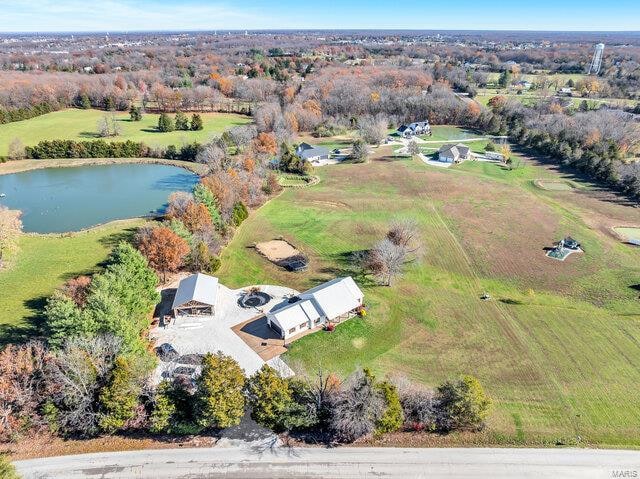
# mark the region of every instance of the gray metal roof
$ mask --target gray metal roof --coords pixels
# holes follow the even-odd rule
[[[187,277],[180,281],[172,306],[173,310],[192,301],[196,301],[203,304],[214,306],[216,303],[218,287],[218,278],[201,273],[197,273]]]

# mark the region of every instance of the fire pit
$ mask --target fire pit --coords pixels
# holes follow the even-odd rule
[[[244,308],[255,308],[266,305],[272,298],[269,294],[259,291],[254,292],[249,292],[243,295],[239,300],[239,305]]]

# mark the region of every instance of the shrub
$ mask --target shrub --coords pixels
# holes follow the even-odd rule
[[[488,414],[491,404],[491,400],[485,393],[478,379],[467,375],[457,380],[446,382],[437,388],[438,407],[442,410],[442,417],[439,425],[441,429],[446,430],[464,429],[477,430],[481,428]]]
[[[21,479],[17,472],[13,465],[6,456],[2,454],[0,457],[0,477],[4,479]]]
[[[387,381],[383,381],[376,386],[382,393],[386,404],[386,408],[376,425],[376,432],[380,433],[384,433],[396,431],[402,427],[404,420],[404,416],[398,392],[395,386]]]
[[[234,206],[232,214],[232,222],[235,226],[239,226],[248,216],[248,211],[245,205],[241,202],[237,202]]]
[[[141,121],[142,119],[142,108],[138,106],[132,105],[129,111],[131,121]]]
[[[171,384],[164,380],[157,388],[154,396],[152,412],[151,412],[149,420],[150,426],[150,431],[154,433],[169,432],[172,423],[171,419],[176,412],[176,406],[171,396]]]

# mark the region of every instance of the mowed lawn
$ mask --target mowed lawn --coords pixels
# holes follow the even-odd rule
[[[115,141],[121,141],[130,140],[143,142],[150,146],[166,146],[172,144],[179,146],[184,143],[195,142],[204,142],[234,126],[246,124],[251,122],[251,118],[243,115],[223,113],[201,113],[204,125],[204,129],[200,131],[176,131],[164,133],[156,131],[159,115],[143,113],[143,119],[139,122],[131,122],[127,112],[109,112],[94,110],[67,109],[23,121],[0,125],[0,156],[7,154],[9,144],[13,139],[18,138],[26,145],[34,145],[43,140],[64,139],[70,139],[79,141],[98,139],[98,121],[106,115],[115,115],[122,130],[120,135],[108,140]]]
[[[316,187],[288,190],[249,216],[223,254],[219,280],[232,288],[255,284],[281,284],[303,289],[338,275],[355,274],[347,258],[354,251],[368,248],[383,235],[388,223],[397,218],[413,218],[420,226],[423,245],[419,259],[407,266],[406,274],[391,287],[380,287],[364,277],[355,277],[364,290],[369,313],[366,319],[353,318],[330,333],[319,332],[293,342],[285,360],[296,369],[337,371],[344,376],[359,366],[371,367],[378,374],[402,374],[433,387],[445,379],[467,373],[479,377],[496,404],[481,441],[502,444],[582,444],[640,446],[640,398],[636,393],[640,378],[640,306],[635,285],[640,282],[640,255],[605,231],[604,223],[640,224],[640,212],[575,191],[549,191],[534,187],[534,178],[559,178],[557,173],[531,165],[510,172],[498,164],[468,163],[447,170],[426,166],[418,160],[394,160],[388,157],[367,164],[326,167],[315,171],[323,180]],[[253,243],[282,236],[310,257],[310,269],[303,273],[288,273],[267,262],[250,247]],[[544,249],[568,233],[582,241],[586,252],[561,262],[546,258]],[[480,297],[485,290],[493,299],[481,302]]]
[[[21,238],[19,252],[10,259],[8,270],[0,270],[0,344],[23,339],[40,333],[38,328],[46,298],[68,279],[81,274],[89,274],[96,271],[107,257],[111,249],[119,240],[129,237],[135,228],[144,222],[140,218],[113,222],[90,230],[69,235],[25,235]]]

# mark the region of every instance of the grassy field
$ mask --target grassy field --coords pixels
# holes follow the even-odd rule
[[[3,314],[0,318],[0,344],[37,334],[43,306],[48,296],[67,279],[95,271],[99,264],[105,260],[112,246],[132,233],[134,227],[141,225],[144,220],[134,219],[114,222],[82,232],[69,235],[24,235],[21,239],[19,252],[9,260],[9,268],[0,271],[0,310]]]
[[[637,299],[640,259],[636,251],[608,232],[613,225],[640,224],[640,212],[602,197],[588,186],[570,191],[547,191],[534,186],[535,179],[560,179],[559,173],[532,164],[510,171],[497,164],[470,162],[446,170],[430,167],[417,160],[382,157],[368,164],[340,165],[316,169],[322,183],[312,188],[288,190],[249,217],[222,255],[221,282],[233,288],[251,284],[281,284],[303,289],[337,275],[354,274],[346,258],[354,251],[371,247],[394,218],[413,218],[420,224],[423,243],[421,259],[408,266],[405,276],[390,288],[378,286],[367,278],[355,277],[363,288],[370,314],[364,319],[351,319],[331,334],[319,332],[294,342],[285,359],[295,368],[324,368],[346,374],[361,364],[380,374],[400,373],[431,386],[464,372],[479,377],[496,403],[485,434],[487,442],[503,444],[587,444],[639,446],[640,399],[636,393],[640,377],[640,305]],[[306,273],[287,273],[263,259],[247,246],[282,235],[311,259]],[[546,258],[544,248],[569,233],[581,242],[586,252],[559,263]],[[493,300],[481,301],[479,296],[487,290]]]
[[[39,141],[56,139],[89,140],[98,138],[98,122],[107,112],[96,110],[67,109],[23,121],[0,125],[0,156],[7,154],[8,146],[13,139],[18,138],[26,145],[36,145]],[[200,131],[176,131],[165,133],[161,133],[156,130],[159,114],[144,114],[141,122],[130,122],[128,112],[114,112],[123,133],[111,140],[116,141],[132,140],[144,142],[150,146],[164,146],[172,144],[179,145],[193,141],[204,142],[230,128],[234,126],[245,124],[252,120],[248,117],[236,114],[218,113],[205,113],[201,114],[204,124],[204,129]]]

